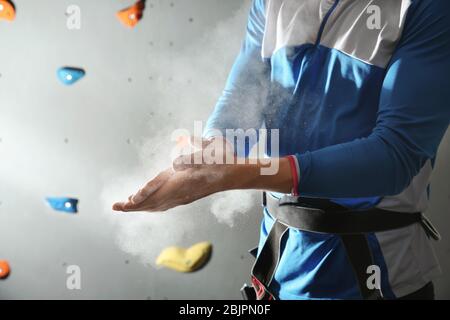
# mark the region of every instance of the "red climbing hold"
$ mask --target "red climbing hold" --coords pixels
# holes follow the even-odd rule
[[[129,7],[118,12],[117,15],[118,19],[125,25],[132,28],[137,24],[142,17],[143,16],[143,12],[145,8],[145,2],[144,0],[140,0],[130,7]]]
[[[0,260],[0,279],[6,279],[9,275],[10,271],[10,267],[8,262],[5,260]]]

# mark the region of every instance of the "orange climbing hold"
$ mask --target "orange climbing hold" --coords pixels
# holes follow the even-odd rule
[[[4,20],[11,21],[15,19],[15,10],[14,6],[10,1],[4,0],[0,0],[0,20]]]
[[[0,279],[6,279],[8,276],[10,272],[10,270],[9,263],[5,260],[0,260]]]
[[[140,0],[130,7],[129,7],[118,12],[117,15],[118,19],[125,25],[132,28],[137,24],[142,17],[143,16],[143,12],[145,8],[145,2],[144,0]]]

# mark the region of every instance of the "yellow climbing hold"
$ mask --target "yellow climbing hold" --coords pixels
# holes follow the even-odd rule
[[[164,266],[179,272],[192,272],[197,270],[204,266],[208,261],[210,257],[212,250],[212,244],[208,242],[202,242],[194,245],[187,249],[173,246],[167,248],[162,251],[157,259],[156,264],[160,266]]]

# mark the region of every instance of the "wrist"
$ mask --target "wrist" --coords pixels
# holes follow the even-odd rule
[[[224,165],[224,176],[223,183],[225,190],[251,189],[254,188],[259,176],[259,169],[258,165],[254,164],[234,164],[232,165]]]
[[[292,160],[287,157],[271,159],[270,164],[259,162],[255,164],[241,164],[224,166],[224,174],[223,185],[225,190],[242,189],[251,189],[272,191],[286,193],[296,192],[297,186],[295,182],[298,178],[292,169]],[[264,168],[271,166],[273,166],[275,161],[279,163],[275,164],[278,168],[274,174],[268,175],[262,173]]]

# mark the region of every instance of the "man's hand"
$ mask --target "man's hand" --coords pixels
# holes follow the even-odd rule
[[[191,138],[190,144],[200,150],[194,153],[180,156],[173,161],[172,167],[160,173],[157,177],[150,181],[135,194],[129,197],[127,202],[118,202],[113,205],[113,210],[120,211],[165,211],[171,208],[189,203],[212,194],[216,192],[223,191],[227,188],[231,188],[231,184],[227,183],[226,174],[230,172],[230,168],[220,164],[213,164],[211,159],[208,159],[203,152],[208,146],[214,148],[215,152],[212,152],[216,159],[221,156],[224,164],[227,156],[233,158],[232,162],[234,163],[234,156],[229,145],[223,140],[202,140]]]
[[[214,141],[209,140],[202,142],[201,150],[193,154],[181,156],[174,160],[173,167],[162,172],[155,178],[142,187],[137,193],[129,197],[127,202],[118,202],[113,205],[113,210],[126,212],[135,211],[162,212],[181,205],[185,205],[215,193],[235,189],[261,189],[287,193],[292,191],[292,176],[289,162],[286,158],[274,159],[279,162],[279,169],[277,174],[269,176],[261,175],[261,168],[266,165],[260,163],[254,164],[240,164],[235,158],[232,164],[225,160],[226,156],[230,159],[230,150],[223,144],[224,148],[212,154],[217,161],[217,154],[224,159],[223,164],[212,163],[203,151]],[[200,163],[193,160],[201,159]]]
[[[222,179],[218,176],[217,168],[213,169],[212,166],[205,166],[201,168],[192,168],[179,171],[175,171],[171,168],[162,172],[138,191],[134,196],[130,196],[127,202],[118,202],[113,205],[113,210],[126,212],[135,211],[162,212],[178,206],[188,204],[194,201],[219,191],[223,189]]]

